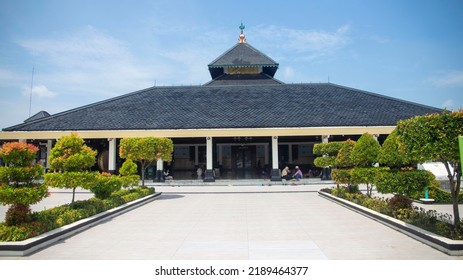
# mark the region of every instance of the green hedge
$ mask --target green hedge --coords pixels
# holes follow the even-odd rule
[[[434,185],[433,185],[428,188],[428,192],[429,198],[434,199],[436,204],[437,203],[442,203],[451,204],[452,200],[451,193],[441,189],[438,185],[438,184]],[[424,193],[422,192],[423,193],[418,193],[411,197],[414,199],[419,200],[419,199],[424,197]],[[463,192],[460,192],[459,197],[459,203],[463,203]]]
[[[22,224],[17,226],[6,226],[5,223],[0,223],[0,241],[19,241],[27,239],[77,221],[94,215],[154,193],[154,189],[141,187],[137,187],[130,190],[120,190],[115,192],[108,198],[103,200],[94,197],[87,200],[74,202],[74,207],[68,204],[37,212],[31,213],[31,222]]]
[[[437,234],[441,236],[456,240],[463,240],[463,223],[460,223],[460,227],[456,229],[449,222],[453,221],[449,214],[443,214],[433,210],[426,210],[422,208],[416,207],[411,208],[407,207],[402,209],[394,209],[397,204],[393,204],[391,199],[385,199],[371,198],[359,193],[350,193],[344,188],[340,188],[338,189],[334,188],[329,192],[333,195],[360,205],[378,212],[398,219],[421,228]],[[443,192],[437,188],[438,193]]]

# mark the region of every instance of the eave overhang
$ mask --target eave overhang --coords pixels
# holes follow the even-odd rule
[[[150,130],[93,130],[71,131],[4,131],[0,132],[0,140],[26,140],[30,139],[37,140],[43,140],[58,139],[63,136],[73,133],[77,133],[81,137],[85,139],[125,138],[140,137],[160,137],[175,138],[198,137],[229,137],[250,136],[254,137],[263,136],[308,136],[331,135],[361,135],[365,133],[374,134],[390,134],[395,128],[395,126],[351,126],[349,127],[305,127],[283,128],[235,128],[229,129],[225,128],[221,129],[194,129]]]

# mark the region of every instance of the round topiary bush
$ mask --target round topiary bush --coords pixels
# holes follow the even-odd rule
[[[0,151],[0,156],[7,165],[0,167],[0,203],[11,205],[6,213],[5,220],[6,225],[17,225],[29,221],[30,205],[38,202],[48,195],[48,191],[47,186],[38,182],[43,174],[43,168],[38,164],[31,163],[35,158],[38,148],[31,144],[16,142],[4,143]]]

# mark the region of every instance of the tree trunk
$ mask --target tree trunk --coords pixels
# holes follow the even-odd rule
[[[367,191],[367,195],[370,199],[371,195],[372,191],[371,191],[369,183],[366,183]]]
[[[142,162],[142,166],[141,175],[142,175],[141,177],[142,183],[142,187],[146,186],[144,185],[145,179],[145,170],[146,168],[145,163]]]
[[[444,165],[447,171],[448,175],[449,183],[452,199],[453,212],[454,220],[454,226],[456,229],[459,225],[460,221],[460,217],[459,212],[458,203],[460,188],[461,181],[460,177],[461,175],[458,169],[459,168],[458,164],[453,164],[452,166],[454,169],[454,174],[452,174],[448,161],[444,161]],[[455,182],[454,178],[456,173],[456,177],[457,181]]]
[[[453,212],[455,216],[454,222],[455,228],[458,228],[460,224],[460,213],[458,209],[458,200],[460,192],[461,182],[461,173],[459,172],[457,172],[457,183],[455,187],[455,199],[453,199]],[[457,168],[460,168],[460,166],[457,166]]]
[[[73,187],[72,198],[71,204],[71,208],[74,208],[75,194],[76,187]]]

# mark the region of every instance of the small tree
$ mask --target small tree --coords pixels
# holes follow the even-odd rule
[[[119,168],[119,173],[121,176],[122,182],[122,186],[125,187],[131,187],[132,185],[137,184],[140,180],[140,176],[138,175],[137,166],[132,160],[128,159],[127,159],[122,165],[120,169]]]
[[[412,201],[411,197],[418,193],[422,193],[424,189],[432,184],[435,178],[433,174],[425,170],[416,170],[417,163],[408,158],[403,150],[403,146],[398,137],[397,129],[395,129],[386,139],[382,146],[378,157],[378,161],[380,165],[388,167],[378,172],[375,179],[375,184],[379,193],[393,193],[394,197],[389,199],[388,203],[393,215],[397,215],[397,209],[412,208]]]
[[[14,142],[9,143],[5,143],[0,150],[0,156],[3,160],[6,166],[0,167],[0,203],[11,205],[6,214],[5,221],[6,225],[17,225],[29,221],[30,205],[38,202],[48,195],[48,191],[47,186],[38,182],[43,174],[43,169],[41,165],[32,163],[36,155],[38,148],[30,144]]]
[[[95,172],[95,178],[93,183],[88,186],[89,190],[94,194],[96,198],[101,199],[106,199],[110,197],[112,193],[117,191],[121,189],[122,183],[123,183],[121,177],[113,175],[109,173],[105,172],[101,173]]]
[[[392,169],[399,169],[403,167],[407,167],[412,166],[417,164],[417,162],[413,162],[406,156],[406,152],[403,150],[403,146],[399,142],[397,128],[390,133],[386,139],[381,147],[380,151],[378,155],[378,161],[380,165],[389,167]]]
[[[351,159],[350,155],[354,147],[356,142],[350,139],[349,139],[344,142],[337,155],[335,160],[335,164],[338,168],[332,171],[333,178],[336,182],[338,186],[342,184],[346,185],[349,190],[351,190],[353,185],[351,179],[350,170],[353,166],[353,163]]]
[[[159,159],[166,161],[172,161],[173,144],[172,140],[167,138],[162,138],[146,137],[144,138],[126,138],[121,140],[120,145],[120,157],[128,159],[139,162],[141,164],[142,180],[142,186],[144,186],[145,174],[145,169],[151,165]]]
[[[371,197],[373,186],[374,179],[377,171],[374,166],[377,162],[377,158],[381,147],[377,140],[373,138],[373,136],[365,132],[359,139],[356,143],[350,155],[350,158],[355,167],[351,172],[351,178],[354,183],[361,183],[366,184],[367,190],[367,196]]]
[[[320,156],[314,159],[314,165],[318,167],[324,168],[324,178],[329,180],[329,174],[327,174],[330,167],[334,167],[335,165],[336,157],[339,151],[343,145],[343,142],[330,142],[328,143],[323,143],[315,144],[313,150],[314,154]]]
[[[57,172],[45,174],[45,183],[51,186],[59,188],[68,188],[72,189],[72,198],[71,205],[73,205],[75,198],[75,191],[77,187],[81,187],[87,189],[95,182],[97,176],[96,172],[91,172],[85,171],[95,165],[96,159],[96,152],[87,146],[82,138],[78,137],[77,133],[73,133],[69,136],[62,136],[51,151],[49,159],[51,168]]]
[[[458,206],[458,198],[460,191],[462,173],[458,147],[458,136],[463,134],[463,110],[451,112],[446,111],[424,116],[418,116],[407,120],[399,121],[397,126],[399,138],[404,147],[403,151],[406,152],[407,156],[411,159],[418,162],[433,161],[438,161],[443,163],[447,172],[452,199],[454,219],[454,226],[458,227],[460,223],[460,218]]]

